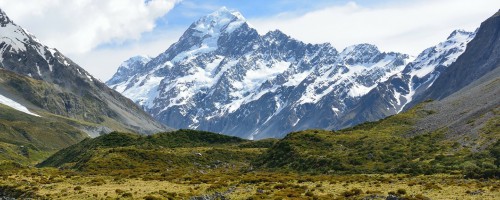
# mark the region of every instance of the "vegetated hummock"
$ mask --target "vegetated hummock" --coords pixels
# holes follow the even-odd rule
[[[151,170],[162,171],[165,169],[179,168],[184,170],[193,164],[189,161],[194,161],[203,166],[213,164],[217,160],[222,163],[236,162],[249,164],[247,160],[252,160],[251,156],[256,157],[255,148],[239,148],[238,145],[252,142],[235,137],[231,137],[213,133],[187,130],[180,130],[173,132],[161,133],[149,136],[140,136],[135,134],[114,132],[94,139],[87,139],[78,144],[60,151],[38,165],[42,167],[48,166],[55,167],[62,167],[84,171],[114,171],[111,173],[118,173],[122,171],[126,174],[130,171],[147,173]],[[244,151],[248,149],[252,150],[250,152]]]

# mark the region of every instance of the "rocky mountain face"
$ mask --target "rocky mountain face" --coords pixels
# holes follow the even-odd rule
[[[500,64],[500,11],[482,23],[476,34],[476,39],[472,40],[467,47],[467,51],[465,52],[451,65],[419,99],[419,100],[428,98],[437,99],[442,99],[456,92],[498,68]]]
[[[401,112],[405,107],[408,108],[417,103],[421,102],[421,100],[412,101],[423,94],[449,66],[457,60],[457,59],[466,49],[467,44],[475,37],[476,32],[469,32],[461,30],[456,30],[444,41],[435,46],[428,48],[418,55],[416,59],[408,64],[401,72],[394,75],[384,82],[381,83],[367,94],[363,96],[349,113],[344,116],[342,122],[342,127],[347,127],[367,121],[374,121]]]
[[[103,83],[93,77],[87,72],[57,50],[44,45],[30,33],[13,22],[4,12],[0,10],[0,67],[3,75],[0,81],[0,91],[2,95],[23,104],[27,108],[43,117],[53,117],[53,114],[74,120],[73,125],[93,136],[114,130],[131,131],[141,133],[151,133],[165,130],[166,128],[156,121],[130,100],[108,87]],[[8,76],[7,72],[15,72]]]
[[[144,65],[152,59],[152,58],[145,56],[135,56],[122,63],[119,67],[118,70],[115,74],[111,80],[107,81],[107,84],[114,85],[112,84],[117,84],[126,81],[128,81],[124,78],[130,77],[134,75],[139,72]]]
[[[142,65],[133,64],[132,60],[147,60],[147,58],[135,58],[124,63],[112,79],[107,84],[140,105],[157,119],[171,127],[199,129],[253,139],[272,137],[282,137],[289,132],[313,128],[336,129],[368,120],[376,120],[398,112],[417,94],[432,83],[440,73],[462,53],[467,42],[474,37],[474,33],[459,31],[454,32],[447,41],[425,51],[415,60],[405,54],[390,52],[380,52],[376,46],[368,44],[362,44],[351,46],[339,52],[329,44],[307,44],[291,38],[278,30],[261,35],[251,27],[240,13],[223,8],[202,18],[191,25],[181,38],[163,53]],[[383,91],[383,87],[392,87],[386,94],[374,94],[373,90]],[[375,110],[371,111],[369,107],[375,101],[381,101]],[[358,115],[356,112],[365,112],[370,114]]]

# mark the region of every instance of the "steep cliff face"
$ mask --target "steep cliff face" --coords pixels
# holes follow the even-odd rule
[[[477,32],[476,38],[469,43],[465,52],[445,71],[442,74],[435,82],[417,101],[428,98],[435,99],[442,99],[465,87],[476,80],[496,69],[500,66],[500,11],[482,23]]]

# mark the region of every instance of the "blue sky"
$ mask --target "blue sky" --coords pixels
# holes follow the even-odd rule
[[[237,0],[182,0],[169,12],[156,20],[156,26],[153,31],[144,33],[141,39],[146,41],[155,40],[157,35],[163,33],[168,34],[169,30],[184,30],[192,23],[198,19],[222,7],[226,7],[229,9],[240,11],[246,19],[271,17],[277,15],[285,13],[290,13],[295,15],[299,15],[313,10],[317,10],[328,6],[339,5],[343,5],[349,2],[348,0],[317,0],[313,3],[309,0],[278,0],[274,1],[266,0],[253,0],[249,1]],[[119,48],[124,45],[129,45],[134,43],[137,41],[132,40],[128,41],[113,42],[100,45],[98,48]],[[368,6],[382,4],[386,4],[392,0],[389,0],[382,1],[364,0],[355,2]]]
[[[279,0],[275,1],[263,0],[256,0],[246,1],[238,0],[234,1],[222,0],[184,0],[178,4],[175,8],[159,21],[160,28],[166,25],[172,25],[174,26],[179,25],[184,26],[191,23],[195,19],[199,18],[223,6],[240,11],[247,18],[265,17],[272,16],[285,12],[304,13],[313,10],[319,9],[326,6],[338,5],[342,5],[350,1],[342,0],[333,1],[331,0],[317,0],[313,1],[309,0]],[[357,1],[357,2],[366,6],[376,4],[377,1],[368,1]]]
[[[361,0],[357,1],[347,0],[317,0],[313,3],[309,0],[253,0],[249,1],[237,0],[182,0],[169,12],[156,20],[156,26],[153,31],[143,33],[141,40],[148,41],[155,40],[158,34],[168,34],[169,30],[184,30],[192,23],[198,19],[222,7],[226,7],[229,9],[236,10],[242,13],[246,19],[271,17],[285,13],[293,15],[299,15],[326,7],[344,5],[350,2],[355,2],[366,7],[373,6],[381,6],[399,1],[393,0]],[[130,45],[137,41],[127,41],[113,42],[100,45],[99,48],[119,48],[124,45]]]
[[[0,0],[0,7],[17,23],[37,36],[39,40],[51,47],[55,47],[99,79],[106,81],[112,76],[121,62],[135,55],[144,55],[155,56],[164,51],[181,36],[191,23],[223,6],[240,11],[254,28],[261,34],[271,30],[279,29],[292,37],[308,43],[330,43],[340,51],[347,46],[362,43],[376,44],[383,51],[396,51],[416,56],[419,52],[444,40],[454,29],[464,29],[472,32],[488,17],[500,9],[500,0],[410,0],[406,1],[386,0],[215,0],[84,0],[77,1],[57,0]]]

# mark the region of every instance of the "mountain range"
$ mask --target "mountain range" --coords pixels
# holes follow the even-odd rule
[[[197,129],[215,132],[252,139],[258,139],[272,137],[282,138],[289,132],[313,128],[330,129],[340,129],[368,121],[374,121],[400,112],[410,105],[420,102],[423,97],[417,98],[431,86],[444,70],[462,54],[476,33],[459,30],[453,32],[445,41],[427,49],[415,58],[405,54],[393,52],[381,52],[376,46],[369,44],[352,45],[339,52],[329,44],[307,44],[292,38],[278,30],[261,35],[255,30],[239,12],[222,8],[193,23],[184,33],[179,40],[155,58],[139,56],[131,58],[123,63],[113,77],[105,83],[132,100],[159,121],[171,127]]]

